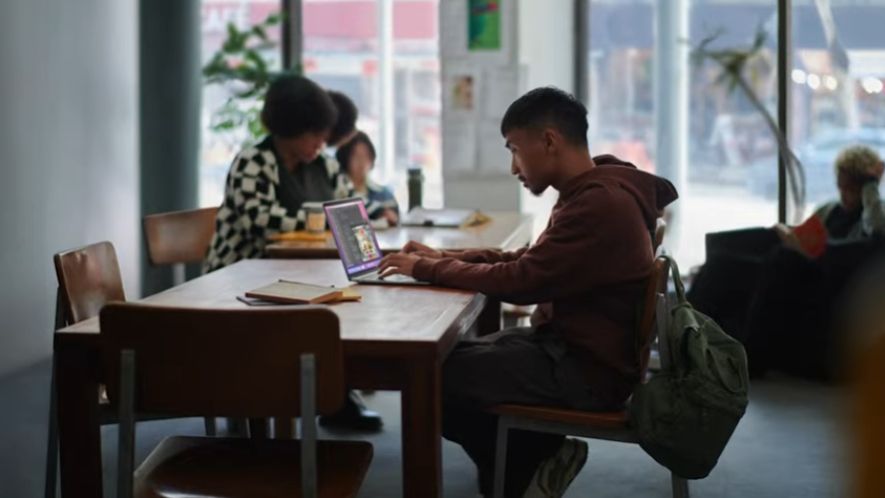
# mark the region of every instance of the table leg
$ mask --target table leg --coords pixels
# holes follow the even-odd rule
[[[423,358],[413,362],[407,372],[409,379],[401,394],[403,483],[404,489],[403,496],[407,498],[437,498],[442,496],[441,415],[441,397],[440,366],[435,362]]]
[[[81,350],[66,350],[62,349],[55,352],[61,474],[62,494],[65,498],[101,498],[103,494],[100,427],[98,399],[99,384],[95,367],[98,361],[94,354]]]

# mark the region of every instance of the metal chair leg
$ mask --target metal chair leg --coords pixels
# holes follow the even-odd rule
[[[208,436],[217,436],[217,430],[216,419],[213,417],[204,417],[204,422],[205,434]]]
[[[503,498],[505,485],[507,448],[509,431],[509,421],[507,417],[501,416],[498,420],[495,460],[493,495],[496,498]]]
[[[248,418],[248,434],[250,439],[268,439],[270,436],[270,427],[269,420],[265,418]]]
[[[671,480],[672,494],[673,498],[690,498],[689,491],[688,481],[685,479],[680,477],[673,473],[671,473]]]
[[[58,462],[59,457],[58,446],[58,421],[56,403],[55,363],[53,355],[51,369],[51,377],[49,399],[48,430],[47,439],[44,498],[54,498],[57,496]]]

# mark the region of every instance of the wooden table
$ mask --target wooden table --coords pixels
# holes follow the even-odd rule
[[[339,316],[348,383],[355,388],[401,391],[403,486],[404,496],[422,498],[442,496],[440,370],[441,364],[460,336],[476,327],[481,332],[497,330],[496,316],[486,313],[486,297],[472,292],[427,287],[359,286],[363,302],[335,304],[329,307]],[[65,498],[85,497],[96,498],[102,495],[101,446],[97,398],[98,386],[102,381],[99,362],[99,324],[96,318],[56,331],[54,338],[59,418],[62,490]],[[252,288],[283,278],[323,284],[344,284],[346,279],[339,260],[246,260],[142,300],[152,304],[183,307],[234,308],[245,307],[235,297]]]
[[[414,240],[434,248],[451,250],[470,249],[488,249],[515,250],[530,244],[532,232],[532,216],[509,212],[490,212],[491,221],[479,226],[464,228],[419,227],[397,227],[375,231],[379,245],[384,253],[397,252],[407,241]],[[266,249],[269,258],[338,258],[338,253],[333,239],[330,234],[325,241],[283,241],[269,244]]]

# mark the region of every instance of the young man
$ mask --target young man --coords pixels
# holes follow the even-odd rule
[[[611,156],[591,157],[586,140],[586,108],[572,96],[554,88],[538,88],[514,101],[503,118],[501,132],[512,155],[511,172],[536,196],[553,186],[560,194],[546,229],[531,247],[514,252],[481,251],[441,252],[411,241],[402,252],[385,257],[381,271],[404,274],[439,285],[474,290],[518,304],[539,304],[530,328],[505,330],[476,341],[461,341],[443,365],[443,436],[462,445],[478,467],[481,493],[491,496],[496,418],[484,409],[502,402],[593,410],[620,409],[640,379],[640,360],[635,344],[635,331],[643,285],[653,266],[652,233],[663,208],[678,197],[672,184]],[[585,442],[548,434],[514,431],[511,435],[505,496],[560,497],[583,465],[587,451]]]

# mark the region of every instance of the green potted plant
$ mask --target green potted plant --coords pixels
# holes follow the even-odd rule
[[[265,54],[269,51],[278,48],[278,43],[269,37],[268,31],[280,25],[283,18],[280,13],[270,14],[264,21],[240,31],[233,23],[228,23],[226,38],[221,47],[210,59],[202,69],[202,73],[205,85],[220,85],[227,93],[227,97],[223,104],[213,112],[210,128],[213,132],[230,136],[234,140],[241,142],[250,142],[261,138],[265,132],[260,118],[261,98],[272,80],[279,75],[291,72],[300,73],[300,68],[278,71],[271,70],[271,62]]]
[[[752,106],[756,109],[777,142],[780,157],[786,166],[787,185],[794,207],[792,211],[795,218],[801,218],[805,202],[805,173],[801,162],[789,146],[786,138],[775,119],[755,91],[745,74],[752,73],[753,62],[762,57],[767,35],[766,31],[761,27],[757,31],[752,44],[746,48],[710,49],[711,44],[722,34],[720,30],[702,39],[692,51],[692,62],[698,66],[706,61],[711,61],[720,67],[721,71],[715,80],[716,84],[724,85],[730,93],[739,90],[744,94]]]

